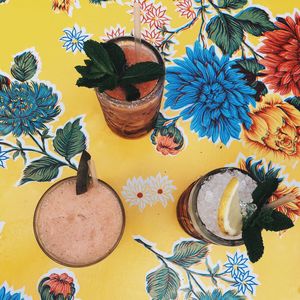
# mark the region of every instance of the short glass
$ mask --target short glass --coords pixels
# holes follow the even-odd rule
[[[123,206],[119,197],[112,187],[98,179],[99,186],[91,185],[87,192],[81,195],[76,195],[76,177],[69,177],[58,182],[49,188],[43,195],[38,203],[35,211],[33,224],[35,237],[40,247],[48,257],[60,264],[71,267],[85,267],[96,263],[102,260],[112,253],[117,246],[121,239],[124,231],[125,223],[125,214]]]
[[[177,218],[181,226],[185,231],[187,233],[197,239],[200,239],[213,244],[229,246],[236,246],[244,244],[244,243],[240,235],[236,237],[227,236],[219,234],[208,229],[208,226],[204,223],[209,221],[210,219],[212,223],[217,223],[217,209],[218,203],[214,206],[209,207],[209,205],[204,202],[204,193],[210,192],[211,194],[215,193],[216,186],[215,185],[211,191],[205,191],[205,185],[211,180],[212,176],[219,174],[223,176],[225,174],[231,174],[234,176],[238,176],[245,179],[244,187],[247,183],[250,190],[246,192],[250,198],[252,193],[250,189],[255,188],[256,183],[249,174],[238,168],[220,168],[212,171],[201,177],[190,185],[181,195],[177,205]],[[200,216],[199,210],[201,214]]]
[[[139,88],[142,95],[140,99],[131,102],[118,99],[109,91],[101,93],[96,89],[96,93],[101,106],[106,121],[111,130],[122,137],[131,138],[136,138],[144,135],[154,128],[154,125],[159,112],[162,97],[164,88],[164,83],[165,79],[164,76],[159,79],[151,82],[143,83],[135,85]],[[158,50],[146,41],[142,40],[141,45],[141,54],[138,58],[138,62],[147,61],[153,61],[159,63],[165,67],[164,62]],[[112,39],[110,41],[118,44],[122,48],[130,49],[132,53],[135,48],[134,38],[129,36]],[[149,92],[144,95],[143,91],[146,87]],[[131,60],[133,55],[131,52]],[[147,56],[146,60],[143,59]]]

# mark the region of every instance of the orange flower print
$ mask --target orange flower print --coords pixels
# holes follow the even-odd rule
[[[42,297],[42,299],[51,299],[55,300],[57,299],[66,300],[73,299],[73,297],[75,293],[75,287],[73,282],[73,278],[69,276],[65,273],[60,274],[52,273],[52,274],[45,278],[40,282],[38,290],[39,290],[40,294]]]
[[[174,142],[173,137],[167,136],[163,136],[159,134],[158,135],[156,138],[157,145],[156,148],[157,151],[162,153],[164,155],[176,155],[178,152],[179,154],[180,149],[176,148],[178,147],[178,144]]]
[[[299,215],[300,217],[300,189],[297,187],[288,187],[283,184],[280,184],[278,188],[275,192],[270,198],[269,202],[272,202],[284,196],[289,194],[294,196],[297,201],[293,202],[289,202],[277,208],[278,211],[286,215],[294,222]]]
[[[258,104],[258,107],[252,111],[249,115],[253,123],[249,130],[244,129],[244,137],[247,143],[253,146],[264,154],[268,154],[272,153],[276,156],[280,156],[284,158],[292,158],[300,156],[300,112],[293,106],[287,102],[283,102],[279,95],[268,95],[262,98],[262,102]]]
[[[63,11],[69,14],[70,15],[72,11],[73,7],[73,5],[78,8],[79,7],[79,3],[78,0],[53,0],[53,2],[52,6],[53,10],[58,11]]]

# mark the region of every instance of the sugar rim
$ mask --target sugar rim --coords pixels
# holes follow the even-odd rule
[[[122,225],[120,233],[118,238],[113,246],[105,255],[98,259],[89,263],[85,264],[71,264],[60,260],[56,257],[49,253],[41,243],[39,235],[37,231],[37,215],[40,207],[42,203],[43,199],[51,190],[56,188],[59,185],[66,181],[76,179],[76,176],[72,176],[63,179],[57,182],[51,186],[44,192],[39,201],[35,209],[33,220],[33,229],[36,241],[43,252],[52,260],[64,266],[78,268],[83,267],[87,267],[95,264],[103,260],[111,254],[116,248],[120,242],[122,238],[124,233],[126,220],[125,211],[124,207],[121,200],[119,196],[113,188],[108,184],[102,180],[98,179],[98,181],[112,191],[116,198],[120,206],[122,215]]]

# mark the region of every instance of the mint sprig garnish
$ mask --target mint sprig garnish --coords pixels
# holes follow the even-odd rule
[[[274,176],[267,177],[262,181],[258,183],[257,187],[252,194],[253,201],[257,206],[257,210],[251,215],[243,220],[242,237],[244,241],[250,261],[254,263],[259,260],[262,256],[264,252],[264,246],[262,236],[262,230],[275,231],[279,231],[288,229],[294,226],[292,220],[282,213],[272,209],[265,206],[272,195],[277,189],[281,179],[277,178],[277,174],[273,177]]]
[[[85,66],[76,66],[75,69],[83,76],[77,80],[77,85],[92,88],[98,88],[99,92],[103,92],[106,90],[112,90],[119,86],[124,89],[127,101],[137,100],[140,96],[140,92],[134,85],[138,83],[141,83],[157,79],[165,75],[165,70],[163,66],[155,62],[147,61],[128,66],[124,53],[121,47],[112,42],[102,43],[93,40],[89,40],[84,43],[84,50],[89,59],[85,61]]]

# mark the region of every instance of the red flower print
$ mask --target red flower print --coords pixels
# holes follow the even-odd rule
[[[160,31],[156,29],[149,30],[145,29],[145,30],[142,34],[143,39],[144,39],[150,43],[156,46],[159,46],[162,42],[164,38],[163,37]]]
[[[152,5],[148,11],[146,15],[146,22],[144,23],[148,23],[150,27],[151,28],[155,27],[159,29],[168,24],[170,19],[167,15],[166,17],[166,9],[164,8],[160,5]]]
[[[195,12],[192,5],[192,1],[190,0],[180,0],[175,3],[177,7],[177,11],[179,12],[181,16],[185,16],[187,18],[195,18],[196,16]]]
[[[50,297],[55,300],[57,296],[61,295],[65,298],[62,299],[73,299],[73,297],[75,293],[75,289],[73,281],[73,278],[69,276],[65,273],[59,274],[54,273],[47,277],[45,278],[40,282],[39,287],[39,291],[41,295],[45,296],[45,294],[47,294],[50,300]],[[61,299],[60,296],[59,299]]]
[[[285,95],[291,92],[296,96],[300,97],[300,17],[297,12],[294,19],[289,16],[275,23],[279,29],[274,31],[265,33],[265,38],[263,42],[264,45],[258,50],[265,55],[265,58],[260,61],[266,68],[265,72],[264,82],[268,84],[275,92],[279,92],[281,95]]]
[[[126,35],[125,34],[125,28],[123,27],[118,26],[115,28],[111,27],[109,30],[105,29],[105,32],[106,36],[102,37],[102,40],[105,41],[122,36]]]
[[[140,5],[141,18],[141,22],[144,24],[147,23],[147,18],[148,12],[152,9],[153,5],[152,3],[147,1],[148,0],[135,0],[135,4],[137,1]],[[133,10],[130,10],[129,13],[133,15]]]

